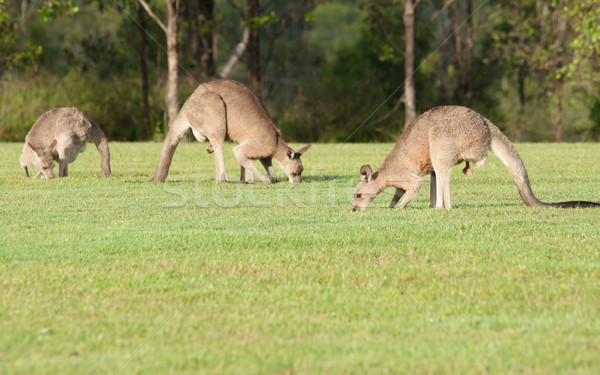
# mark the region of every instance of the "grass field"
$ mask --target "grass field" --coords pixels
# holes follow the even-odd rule
[[[149,184],[162,145],[158,143],[111,143],[113,179],[101,179],[99,157],[92,143],[69,168],[70,178],[47,181],[26,179],[18,163],[22,144],[0,144],[0,374],[367,374],[600,374],[600,209],[573,209],[527,208],[521,201],[508,172],[492,153],[487,166],[468,178],[455,168],[451,185],[453,209],[449,211],[428,209],[429,183],[405,210],[387,208],[392,191],[382,194],[367,211],[351,213],[351,196],[361,164],[379,165],[393,145],[315,145],[304,157],[304,181],[300,184],[215,185],[214,156],[205,154],[205,145],[181,144],[177,150],[167,184]],[[580,199],[600,201],[600,146],[596,144],[518,144],[537,196],[545,202]],[[226,159],[229,179],[239,179],[239,168],[227,146]],[[275,165],[279,180],[284,175]]]

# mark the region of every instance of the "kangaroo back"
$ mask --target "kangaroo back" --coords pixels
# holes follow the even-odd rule
[[[526,205],[532,207],[547,207],[570,208],[599,207],[600,203],[581,201],[574,201],[551,203],[543,202],[536,198],[531,189],[531,185],[523,162],[519,154],[510,141],[496,126],[486,119],[485,121],[490,129],[491,137],[490,150],[497,155],[510,172],[516,185],[521,198]]]

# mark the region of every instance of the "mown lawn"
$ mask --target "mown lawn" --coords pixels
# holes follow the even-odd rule
[[[70,178],[47,181],[26,179],[18,163],[22,144],[0,144],[0,374],[317,374],[600,374],[600,209],[573,209],[527,208],[521,201],[508,172],[492,153],[487,166],[468,178],[455,167],[452,184],[452,211],[428,209],[429,186],[426,182],[418,198],[404,210],[387,209],[392,190],[377,198],[368,211],[351,213],[351,196],[361,164],[370,163],[376,169],[393,145],[317,144],[304,156],[305,178],[301,184],[215,185],[214,158],[195,142],[178,146],[167,184],[147,184],[155,169],[161,143],[110,143],[114,178],[101,179],[99,157],[92,143],[69,168]],[[545,201],[582,199],[600,201],[600,144],[519,144],[536,196]],[[239,168],[228,146],[226,153],[228,178],[239,179]],[[276,173],[281,180],[284,175],[276,164]]]

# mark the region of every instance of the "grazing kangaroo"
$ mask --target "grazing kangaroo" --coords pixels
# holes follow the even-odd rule
[[[67,108],[63,107],[53,109],[45,113],[38,118],[27,135],[20,160],[21,167],[25,170],[26,177],[30,177],[27,166],[34,165],[39,169],[34,178],[38,178],[41,174],[47,179],[54,179],[54,160],[59,161],[59,177],[68,177],[68,164],[74,161],[79,153],[85,150],[87,141],[91,140],[95,143],[101,158],[101,167],[104,177],[112,176],[110,166],[110,155],[107,140],[100,127],[76,108]]]
[[[473,174],[468,163],[473,162],[477,168],[485,165],[489,149],[496,154],[508,169],[512,176],[523,202],[528,206],[569,208],[574,207],[598,207],[600,203],[577,201],[554,203],[541,202],[533,194],[525,167],[519,154],[505,135],[487,119],[471,109],[458,106],[443,106],[434,108],[424,113],[406,127],[390,153],[375,173],[369,165],[363,165],[360,170],[361,179],[354,191],[353,211],[366,209],[378,194],[392,186],[396,188],[394,195],[389,207],[393,208],[404,195],[399,207],[403,208],[417,195],[422,185],[424,175],[431,174],[430,207],[450,209],[450,176],[453,167],[466,160],[467,164],[463,172],[468,175]]]
[[[163,145],[155,174],[151,181],[164,183],[176,148],[185,132],[191,128],[198,142],[209,140],[208,153],[215,152],[216,180],[219,184],[228,181],[225,169],[223,148],[225,139],[229,139],[239,145],[232,150],[241,167],[241,181],[253,182],[255,174],[261,182],[270,183],[275,182],[272,159],[276,160],[288,177],[290,182],[300,182],[303,169],[300,156],[308,150],[311,144],[296,151],[287,146],[282,134],[269,117],[258,97],[247,87],[237,82],[228,80],[218,80],[200,85],[186,101],[171,125]],[[253,163],[258,158],[268,173],[268,178],[259,171]]]

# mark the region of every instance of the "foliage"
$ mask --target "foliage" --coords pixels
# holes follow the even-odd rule
[[[402,2],[398,0],[303,2],[276,1],[261,2],[261,16],[248,22],[261,29],[260,47],[261,87],[265,106],[288,140],[305,141],[392,141],[403,128],[403,104],[404,27],[402,23]],[[13,2],[0,0],[0,75],[5,97],[28,87],[48,92],[44,106],[25,103],[0,121],[0,140],[21,140],[29,120],[40,115],[40,107],[48,108],[56,103],[63,105],[87,105],[107,124],[122,124],[109,131],[115,139],[132,140],[145,133],[141,127],[140,31],[135,20],[135,1],[62,0],[28,2],[25,13]],[[473,107],[507,131],[512,140],[548,140],[556,101],[551,92],[557,77],[565,83],[565,136],[567,140],[595,139],[590,113],[593,103],[593,83],[598,80],[598,25],[599,5],[593,0],[498,1],[490,3],[474,0]],[[452,63],[451,15],[449,10],[439,12],[446,2],[441,0],[420,1],[416,14],[416,75],[417,111],[422,112],[436,105],[465,103],[460,91],[449,83],[460,81]],[[205,39],[207,30],[215,30],[216,70],[225,63],[242,36],[245,1],[215,0],[214,18],[196,27],[182,25],[178,41],[182,61],[180,103],[184,101],[198,84],[213,78],[199,71],[201,66],[187,49],[188,34],[196,29]],[[164,33],[155,22],[148,22],[146,58],[149,71],[151,127],[161,133],[165,125],[164,91],[167,64]],[[82,96],[69,95],[64,101],[49,99],[54,87],[42,88],[44,80],[67,90],[81,90]],[[567,21],[565,42],[555,46],[556,23],[559,18]],[[245,62],[243,56],[230,78],[247,83]],[[180,22],[190,22],[195,18],[188,13]],[[164,7],[156,7],[159,17],[164,16]],[[465,11],[459,2],[459,13]],[[0,112],[10,113],[5,106]]]
[[[591,129],[592,136],[594,137],[597,142],[600,137],[600,98],[597,97],[593,102],[592,109],[591,107],[590,114],[590,118],[593,123],[593,127]]]
[[[0,204],[0,314],[3,318],[0,339],[0,373],[8,375],[72,373],[199,374],[247,373],[342,374],[389,373],[482,374],[481,365],[491,374],[596,374],[599,366],[600,325],[596,316],[600,294],[597,210],[527,208],[520,200],[507,169],[494,157],[472,177],[463,176],[457,166],[452,178],[453,209],[449,212],[428,209],[428,183],[405,210],[387,209],[391,194],[382,194],[368,211],[353,214],[350,201],[361,163],[380,164],[393,144],[346,145],[316,144],[303,158],[305,180],[300,184],[215,185],[213,157],[195,142],[178,146],[167,184],[146,184],[155,167],[161,143],[110,143],[114,178],[103,179],[93,144],[69,167],[70,177],[48,181],[27,180],[17,164],[21,144],[0,144],[0,159],[8,161],[2,169]],[[516,145],[524,159],[537,196],[548,201],[580,199],[600,200],[597,170],[600,149],[594,144],[566,145]],[[239,169],[228,144],[225,154],[228,172],[232,178]],[[284,177],[276,165],[277,177]]]
[[[34,45],[22,45],[18,43],[19,24],[14,20],[14,15],[18,8],[12,2],[4,0],[0,0],[0,78],[5,71],[18,67],[22,67],[36,62],[42,51],[42,47]]]
[[[575,56],[569,64],[561,69],[560,73],[570,78],[579,71],[588,80],[593,79],[600,80],[597,69],[592,68],[594,64],[590,64],[590,60],[594,59],[597,65],[600,52],[600,2],[593,0],[580,0],[571,2],[562,10],[572,21],[572,28],[574,33],[574,37],[570,42],[571,48],[574,52]],[[583,63],[585,69],[580,69]]]
[[[44,22],[48,22],[53,19],[58,17],[64,15],[72,16],[79,12],[79,8],[73,5],[73,0],[47,0],[44,5],[39,9],[40,19]]]
[[[140,101],[140,93],[137,89],[138,79],[124,76],[118,81],[111,77],[107,79],[102,77],[87,75],[82,76],[78,72],[73,71],[59,78],[50,73],[43,71],[27,80],[19,79],[8,79],[0,84],[1,100],[2,105],[0,113],[3,117],[0,127],[0,138],[11,141],[22,141],[37,118],[43,113],[55,107],[72,106],[79,108],[88,116],[101,126],[109,139],[136,140],[141,137],[142,128],[140,107],[126,104]],[[161,124],[164,113],[152,110],[151,114],[154,124]],[[161,94],[158,90],[151,93],[154,101]]]

